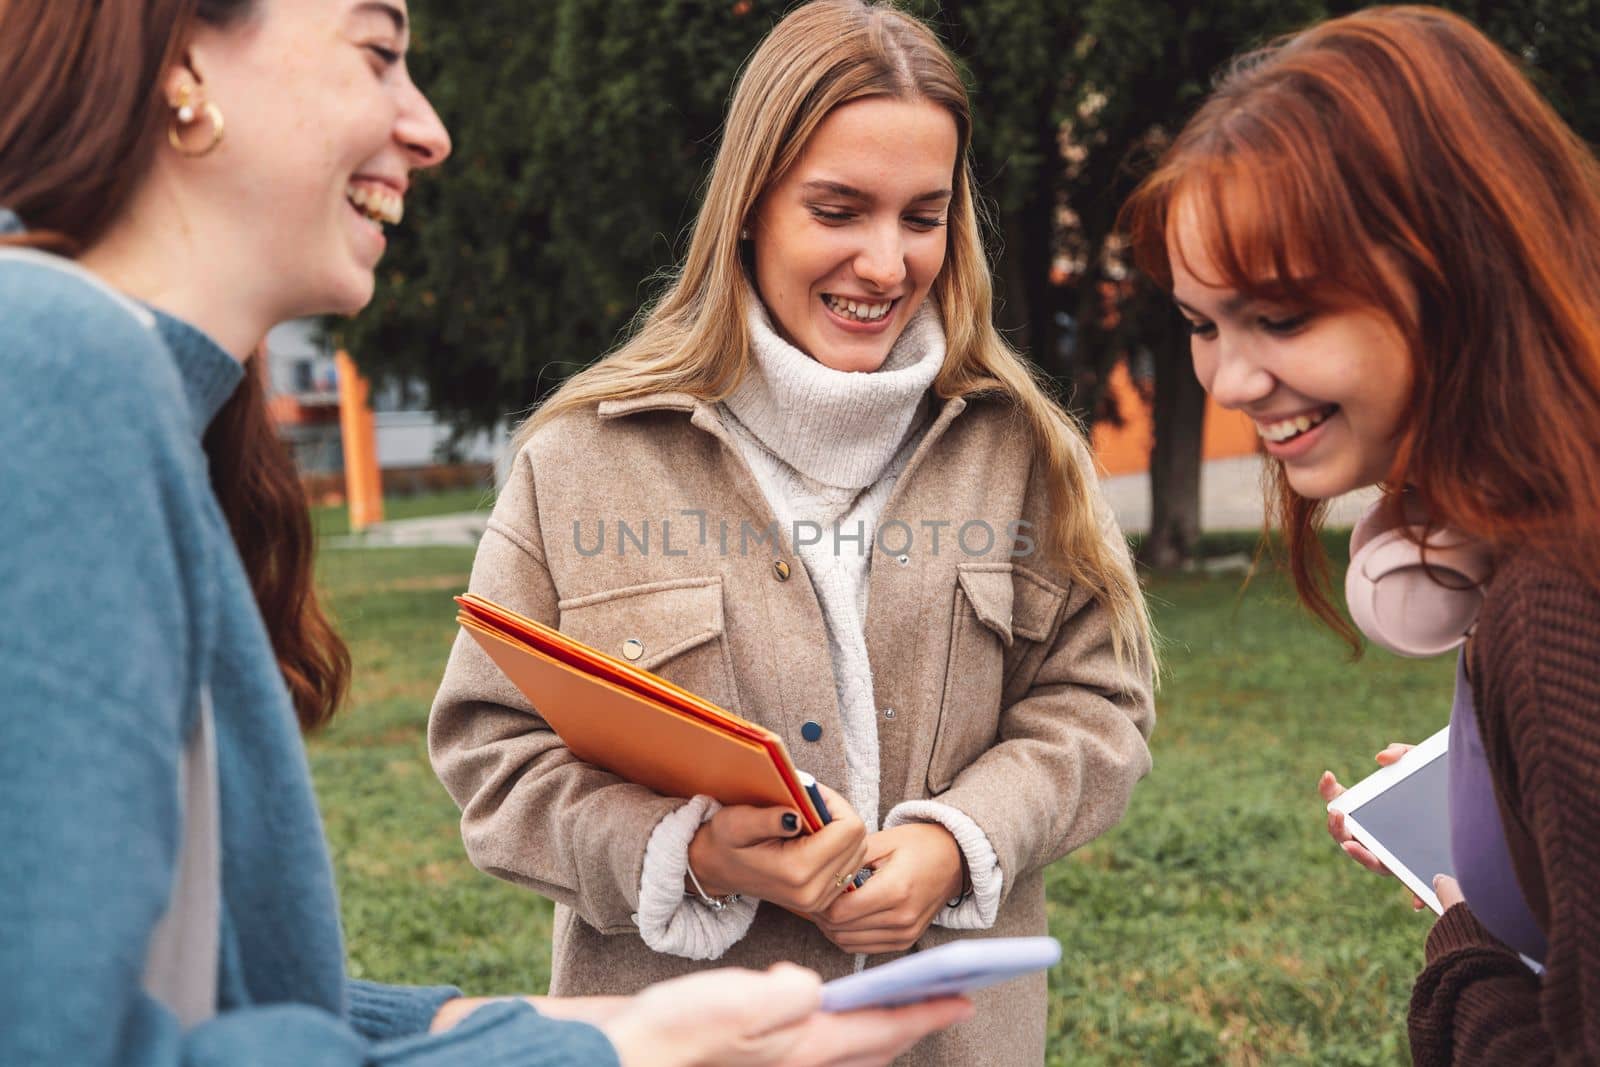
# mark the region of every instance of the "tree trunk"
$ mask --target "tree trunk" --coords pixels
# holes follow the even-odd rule
[[[1195,559],[1200,531],[1200,484],[1205,406],[1205,394],[1195,375],[1186,352],[1176,351],[1177,343],[1169,341],[1156,363],[1153,412],[1154,444],[1150,460],[1151,527],[1140,551],[1141,562],[1153,568],[1177,568]]]
[[[1060,168],[1056,124],[1048,107],[1043,107],[1035,117],[1034,133],[1036,150],[1046,162],[1037,167],[1029,192],[1021,210],[1024,242],[1020,250],[1026,291],[1028,334],[1026,351],[1037,365],[1059,378],[1064,370],[1057,349],[1059,330],[1055,317],[1062,293],[1052,284],[1050,275],[1054,248],[1056,191]]]
[[[1004,220],[1005,246],[996,270],[996,324],[1009,343],[1050,374],[1059,378],[1065,370],[1056,350],[1060,330],[1055,319],[1059,296],[1049,277],[1051,240],[1052,212],[1049,202],[1034,197],[1016,214]]]
[[[1012,346],[1024,351],[1030,347],[1030,317],[1026,275],[1027,263],[1024,247],[1026,238],[1025,220],[1014,215],[1001,218],[1003,244],[994,272],[994,324]]]

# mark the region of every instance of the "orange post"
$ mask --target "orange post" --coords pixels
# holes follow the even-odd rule
[[[341,435],[350,529],[359,531],[383,520],[383,510],[381,478],[376,453],[374,418],[370,405],[370,386],[346,352],[340,349],[336,355]]]

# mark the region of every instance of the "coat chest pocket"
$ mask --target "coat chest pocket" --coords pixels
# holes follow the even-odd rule
[[[726,636],[722,579],[714,576],[647,583],[559,601],[559,630],[597,649],[654,674],[729,711],[738,712],[737,690]]]
[[[928,768],[927,787],[932,796],[947,790],[957,776],[999,739],[1001,706],[1013,670],[1037,668],[1037,647],[1052,635],[1066,592],[1008,563],[958,563],[947,667],[936,734]]]

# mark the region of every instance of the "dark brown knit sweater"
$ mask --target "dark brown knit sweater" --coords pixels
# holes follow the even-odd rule
[[[1436,923],[1426,943],[1426,965],[1413,990],[1409,1020],[1411,1047],[1416,1064],[1600,1064],[1600,594],[1565,568],[1525,551],[1503,560],[1487,591],[1469,659],[1475,706],[1515,872],[1532,911],[1547,937],[1546,973],[1541,981],[1479,923],[1465,903],[1451,908]]]

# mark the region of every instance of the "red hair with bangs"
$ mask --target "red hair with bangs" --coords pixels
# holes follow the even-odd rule
[[[1502,549],[1526,545],[1552,554],[1600,589],[1600,234],[1600,170],[1589,147],[1560,120],[1512,59],[1467,21],[1437,8],[1379,7],[1324,22],[1238,59],[1122,210],[1139,266],[1169,290],[1173,283],[1166,236],[1176,208],[1193,213],[1221,279],[1206,280],[1250,296],[1319,308],[1368,307],[1384,311],[1404,334],[1412,363],[1412,387],[1390,491],[1410,485],[1434,523],[1453,525]],[[1327,561],[1317,534],[1326,506],[1292,491],[1280,463],[1271,465],[1274,504],[1301,602],[1354,643],[1354,634],[1330,600]]]

